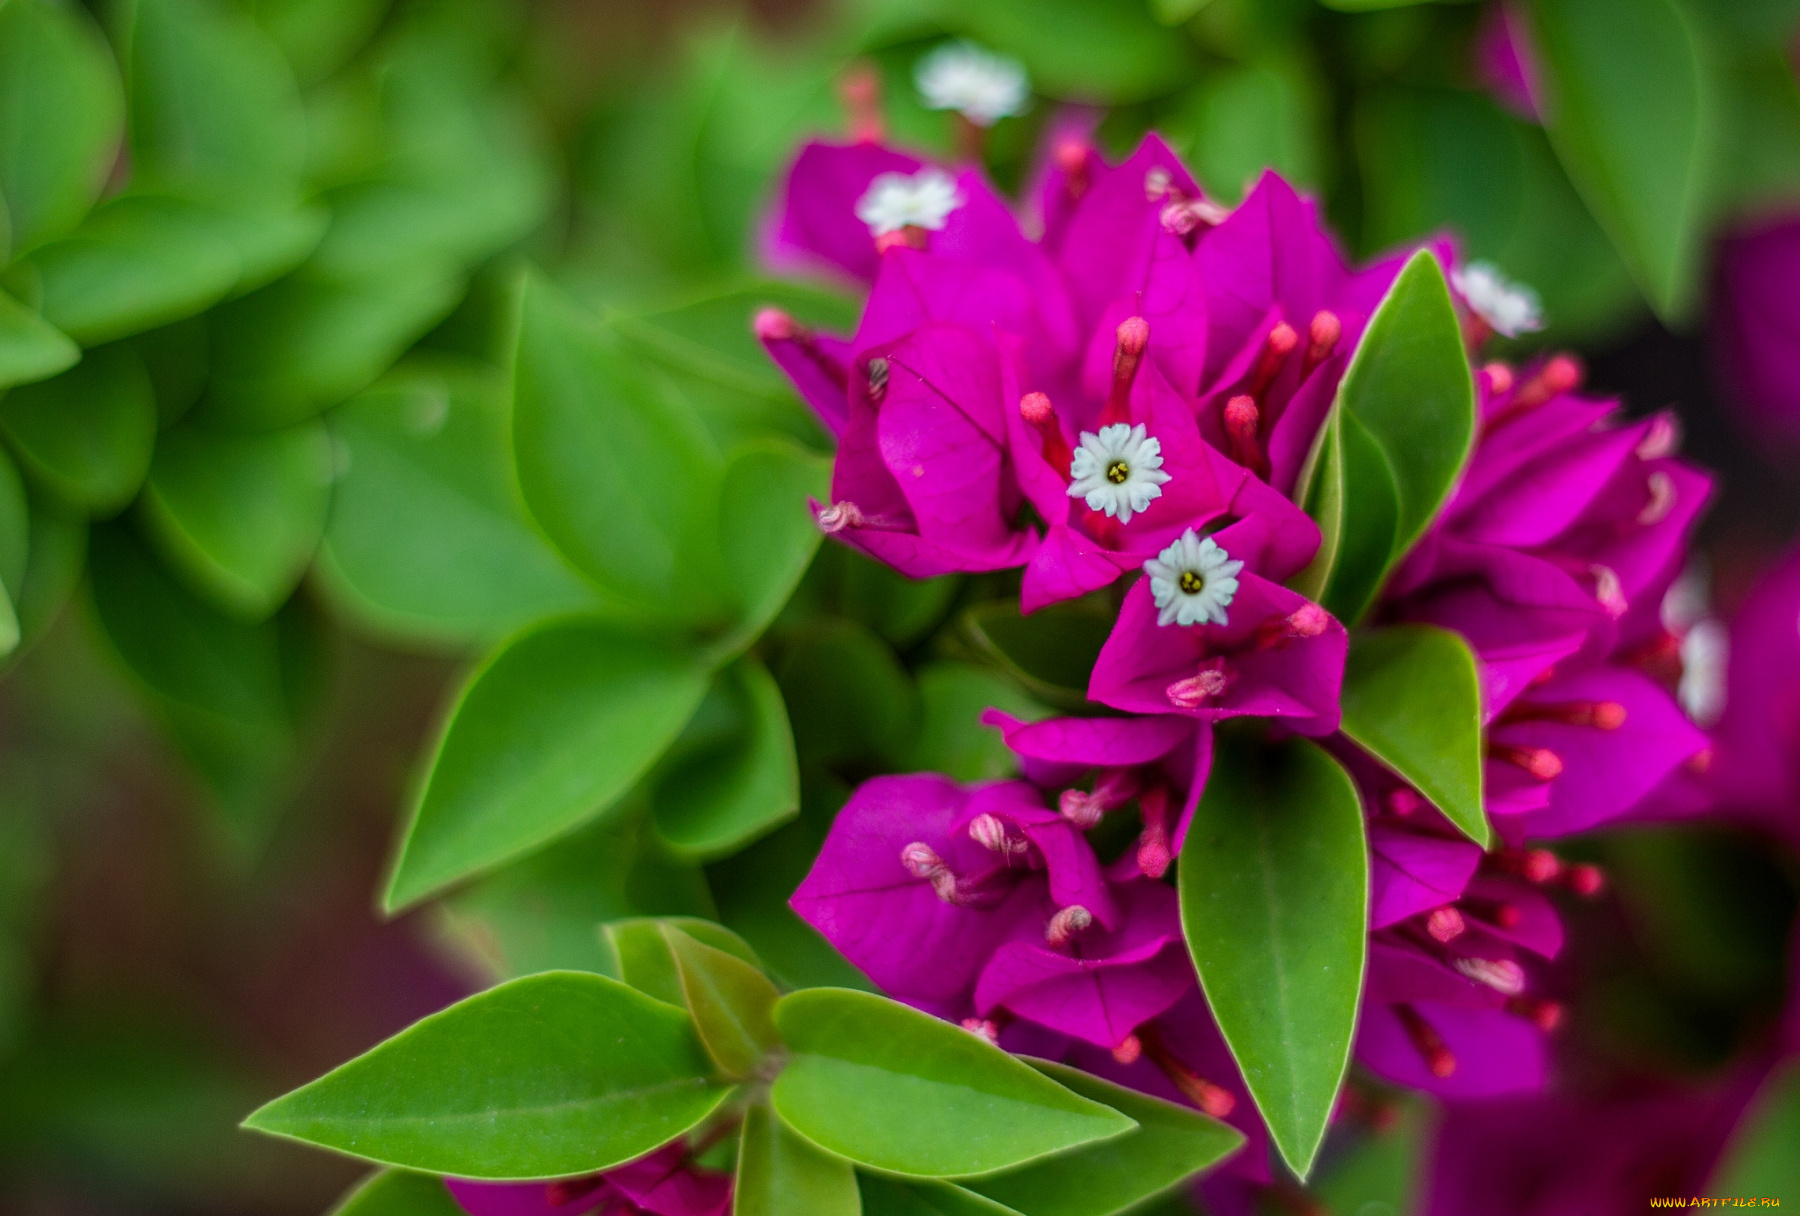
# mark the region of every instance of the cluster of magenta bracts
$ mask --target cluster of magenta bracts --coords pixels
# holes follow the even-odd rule
[[[1347,637],[1339,621],[1282,585],[1311,561],[1321,536],[1291,495],[1362,330],[1402,259],[1349,268],[1307,202],[1270,174],[1231,212],[1212,204],[1154,136],[1123,164],[1109,167],[1077,132],[1062,131],[1037,181],[1035,241],[978,172],[949,175],[874,142],[806,147],[790,174],[769,250],[777,262],[846,274],[870,287],[859,329],[848,339],[810,331],[779,312],[760,315],[758,335],[840,443],[830,503],[817,509],[825,531],[913,577],[1023,567],[1022,610],[1089,594],[1136,573],[1092,676],[1088,697],[1128,716],[1024,724],[993,714],[1026,778],[968,790],[934,774],[877,778],[854,793],[793,906],[887,992],[1020,1048],[1059,1055],[1261,1129],[1194,982],[1166,872],[1207,778],[1216,720],[1251,714],[1324,741],[1355,773],[1371,811],[1372,954],[1357,1056],[1377,1076],[1453,1097],[1538,1088],[1560,1008],[1533,977],[1562,944],[1551,887],[1592,895],[1602,880],[1592,867],[1564,865],[1540,843],[1647,809],[1682,810],[1681,784],[1711,753],[1670,695],[1674,645],[1657,612],[1710,485],[1672,455],[1677,436],[1669,417],[1622,423],[1615,403],[1578,396],[1580,367],[1567,357],[1478,369],[1478,447],[1444,514],[1390,577],[1371,620],[1429,622],[1460,632],[1479,656],[1488,726],[1487,811],[1506,847],[1484,856],[1423,799],[1335,732]],[[936,175],[935,206],[870,220],[870,192]],[[1085,833],[1128,805],[1142,817],[1138,844],[1103,864]],[[1105,465],[1117,489],[1086,492],[1082,450]],[[1488,330],[1471,308],[1466,323],[1477,346]]]

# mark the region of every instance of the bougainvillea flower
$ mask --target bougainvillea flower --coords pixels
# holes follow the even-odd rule
[[[600,1174],[551,1182],[495,1183],[449,1178],[445,1184],[459,1205],[472,1216],[578,1216],[592,1211],[600,1216],[722,1216],[731,1209],[732,1175],[693,1166],[684,1142],[677,1141],[639,1159]]]
[[[1541,122],[1542,106],[1538,99],[1542,96],[1541,73],[1535,50],[1527,34],[1526,19],[1516,4],[1503,1],[1487,5],[1474,47],[1476,72],[1494,98],[1522,117],[1534,122]]]
[[[1800,220],[1785,217],[1727,238],[1720,243],[1712,325],[1719,371],[1730,391],[1727,395],[1753,433],[1791,447],[1800,443],[1800,307],[1791,288],[1800,269]]]

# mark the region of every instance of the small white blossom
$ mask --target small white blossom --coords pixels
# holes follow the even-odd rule
[[[1539,296],[1529,285],[1508,281],[1497,267],[1488,262],[1477,261],[1452,270],[1451,283],[1473,311],[1495,331],[1509,338],[1541,329],[1544,323]]]
[[[1245,563],[1233,559],[1209,537],[1201,538],[1190,528],[1155,558],[1145,563],[1144,570],[1150,578],[1153,600],[1159,610],[1158,624],[1165,626],[1173,623],[1185,626],[1200,623],[1227,624],[1226,609],[1233,600],[1239,586],[1237,577]]]
[[[951,214],[965,202],[951,176],[939,168],[927,167],[915,173],[885,172],[877,175],[855,206],[855,216],[869,226],[872,234],[878,237],[910,227],[941,231]]]
[[[1727,694],[1727,665],[1729,657],[1729,634],[1725,625],[1716,618],[1706,617],[1693,624],[1682,637],[1680,645],[1681,674],[1677,690],[1678,701],[1691,720],[1703,728],[1713,726],[1724,712]]]
[[[1151,501],[1161,496],[1160,486],[1172,479],[1163,471],[1159,440],[1147,436],[1145,426],[1117,423],[1101,428],[1098,433],[1082,432],[1071,462],[1069,497],[1084,498],[1089,508],[1128,523],[1133,514],[1145,511]]]
[[[998,119],[1024,112],[1028,98],[1028,79],[1024,66],[1017,60],[990,52],[966,40],[944,43],[917,63],[914,80],[927,108],[956,110],[980,127],[992,126]]]

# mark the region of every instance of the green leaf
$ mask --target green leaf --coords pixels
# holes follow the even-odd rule
[[[830,1152],[885,1172],[922,1177],[950,1177],[993,1172],[1130,1131],[1136,1125],[1129,1117],[1076,1094],[959,1027],[875,995],[840,989],[807,989],[784,997],[775,1009],[775,1024],[794,1055],[770,1091],[777,1114],[804,1137]]]
[[[905,1180],[859,1172],[857,1177],[864,1216],[1021,1216],[1000,1203],[953,1183],[928,1180]]]
[[[1114,103],[1141,100],[1167,91],[1194,71],[1186,40],[1179,32],[1156,24],[1145,4],[1118,4],[1105,0],[1056,0],[1049,4],[1020,0],[992,0],[978,5],[940,3],[936,16],[948,26],[990,46],[1005,47],[1025,60],[1034,84],[1048,93]]]
[[[389,6],[389,0],[257,0],[250,6],[260,25],[276,43],[302,83],[309,84],[321,80],[347,61],[372,35]]]
[[[1344,733],[1421,791],[1450,821],[1484,849],[1491,843],[1491,831],[1483,810],[1482,782],[1484,762],[1480,681],[1475,658],[1467,643],[1456,633],[1426,625],[1401,625],[1353,635],[1341,696]]]
[[[87,521],[58,503],[34,496],[29,507],[28,559],[21,581],[6,586],[19,623],[23,643],[29,644],[47,629],[80,584],[86,560]]]
[[[35,479],[58,497],[90,513],[107,515],[130,503],[148,471],[156,438],[158,417],[151,380],[137,355],[127,347],[109,346],[92,351],[73,369],[52,379],[11,389],[0,401],[0,426]]]
[[[767,441],[738,450],[726,467],[719,493],[718,541],[731,600],[737,612],[737,624],[731,635],[732,647],[746,645],[763,632],[795,589],[820,543],[820,535],[807,501],[828,496],[831,462],[780,441]]]
[[[854,1169],[845,1160],[826,1154],[789,1130],[763,1106],[754,1104],[746,1110],[740,1142],[733,1196],[732,1216],[861,1216],[862,1208]]]
[[[601,926],[601,936],[611,956],[615,973],[623,982],[661,1001],[681,1008],[685,1003],[682,981],[668,937],[663,932],[667,925],[702,943],[759,969],[761,964],[755,952],[738,935],[711,921],[695,917],[676,916],[659,918],[639,917],[616,920]]]
[[[581,972],[552,972],[508,982],[434,1014],[321,1078],[258,1109],[244,1126],[386,1164],[473,1178],[525,1179],[593,1172],[629,1161],[679,1136],[712,1113],[731,1090],[708,1080],[709,1066],[685,1014],[605,977]]]
[[[0,78],[7,86],[0,94],[0,197],[10,218],[13,257],[73,228],[100,195],[112,168],[123,135],[124,101],[117,69],[105,40],[81,6],[37,0],[14,0],[0,7]],[[0,241],[0,263],[5,261],[4,241]]]
[[[718,917],[753,945],[769,971],[791,987],[835,986],[873,991],[875,987],[812,927],[797,916],[787,901],[809,871],[822,842],[822,832],[816,832],[804,821],[795,821],[738,854],[708,866],[707,881],[718,906]]]
[[[0,291],[0,388],[43,379],[72,367],[80,357],[80,350],[73,341],[7,294]],[[0,9],[0,17],[8,10]]]
[[[347,280],[321,279],[306,270],[232,302],[208,318],[216,357],[202,410],[207,420],[227,429],[266,430],[307,420],[374,382],[402,353],[452,310],[464,287],[461,275],[433,262]]]
[[[697,622],[722,615],[724,578],[717,548],[721,465],[700,422],[640,364],[545,282],[535,277],[526,281],[514,368],[513,447],[521,486],[532,513],[568,557],[605,586],[670,618]]]
[[[734,852],[789,821],[798,811],[800,794],[793,739],[780,689],[760,662],[747,656],[715,676],[713,690],[663,764],[651,798],[657,833],[679,858],[705,860]]]
[[[470,875],[526,853],[606,810],[625,794],[675,738],[705,694],[706,672],[692,657],[666,643],[620,632],[600,622],[579,619],[549,623],[518,637],[490,658],[465,686],[432,755],[383,904],[392,912]]]
[[[871,762],[891,768],[910,750],[918,727],[917,694],[894,652],[868,629],[851,621],[824,619],[791,640],[775,673],[790,713],[797,751],[803,763],[825,765]]]
[[[1321,158],[1318,107],[1311,79],[1301,65],[1272,60],[1211,71],[1175,121],[1191,127],[1192,162],[1209,195],[1231,205],[1240,200],[1264,169],[1272,169],[1301,187],[1318,183]]]
[[[1184,1180],[1236,1150],[1244,1141],[1243,1135],[1231,1127],[1183,1107],[1107,1082],[1077,1069],[1046,1061],[1031,1061],[1034,1067],[1074,1092],[1136,1119],[1138,1127],[1118,1138],[1009,1171],[969,1181],[962,1184],[1026,1216],[1112,1216],[1179,1185]]]
[[[159,548],[195,588],[226,610],[252,619],[267,616],[285,601],[301,578],[322,536],[330,503],[334,461],[329,435],[317,421],[263,434],[222,434],[191,419],[159,436],[144,498],[144,517]]]
[[[994,780],[1017,774],[1017,761],[999,731],[981,725],[980,717],[988,708],[996,708],[1022,720],[1035,721],[1052,715],[1052,711],[1023,694],[1015,683],[993,669],[951,660],[935,660],[917,669],[917,683],[922,709],[922,724],[916,745],[901,768],[907,771],[937,771],[964,782]]]
[[[1245,739],[1242,746],[1221,746],[1181,853],[1179,869],[1183,928],[1207,999],[1283,1159],[1304,1179],[1315,1159],[1349,1061],[1365,963],[1368,873],[1361,806],[1353,783],[1336,761],[1309,741],[1258,746]]]
[[[1049,706],[1077,712],[1088,707],[1086,692],[1095,661],[1112,627],[1112,614],[1084,601],[1053,605],[1026,616],[1019,614],[1016,602],[1009,599],[981,604],[969,610],[964,619],[968,635],[978,648],[992,657],[1032,695]]]
[[[380,1171],[357,1184],[325,1216],[466,1216],[438,1176],[390,1169]]]
[[[336,485],[317,567],[323,585],[348,616],[379,634],[407,641],[448,644],[492,641],[536,619],[598,606],[597,594],[552,549],[526,515],[505,452],[507,417],[503,378],[484,364],[438,357],[411,360],[330,415],[328,423],[347,465]]]
[[[1390,1213],[1394,1216],[1414,1216],[1422,1206],[1418,1201],[1429,1144],[1431,1112],[1417,1094],[1392,1099],[1393,1105],[1383,1107],[1383,1120],[1357,1128],[1357,1133],[1341,1150],[1335,1147],[1328,1162],[1309,1182],[1309,1190],[1333,1214]]]
[[[1784,1196],[1800,1190],[1800,1160],[1795,1159],[1794,1145],[1800,1142],[1800,1067],[1791,1062],[1773,1072],[1746,1114],[1707,1188],[1708,1193],[1741,1196]]]
[[[1705,218],[1709,172],[1715,167],[1710,112],[1718,87],[1709,77],[1709,64],[1679,4],[1671,0],[1558,0],[1530,5],[1543,79],[1546,128],[1571,178],[1613,240],[1650,303],[1666,321],[1681,317],[1693,300],[1700,246],[1706,235]]]
[[[13,594],[17,594],[23,583],[29,564],[31,532],[30,520],[31,510],[25,484],[12,460],[0,448],[0,582]]]
[[[675,964],[685,1005],[693,1019],[697,1035],[722,1074],[735,1080],[748,1080],[760,1074],[766,1057],[782,1045],[771,1016],[780,994],[761,970],[731,953],[705,943],[666,922],[660,927]]]
[[[207,210],[193,203],[167,196],[127,194],[106,202],[91,213],[75,231],[38,249],[22,263],[41,281],[40,310],[45,320],[87,347],[160,326],[198,312],[220,299],[236,284],[243,268],[232,244],[209,223]]]

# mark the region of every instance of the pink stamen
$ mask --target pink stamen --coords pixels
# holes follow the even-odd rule
[[[1546,849],[1538,848],[1529,850],[1503,849],[1489,855],[1495,864],[1503,872],[1521,877],[1536,885],[1544,885],[1557,879],[1562,871],[1562,864],[1555,854]]]
[[[1041,392],[1031,392],[1022,397],[1019,406],[1021,417],[1039,436],[1041,452],[1046,462],[1066,480],[1071,476],[1072,450],[1064,435],[1054,407],[1047,395]]]
[[[1113,1058],[1122,1065],[1128,1065],[1136,1062],[1141,1056],[1143,1050],[1141,1041],[1137,1035],[1131,1034],[1122,1039],[1112,1050]]]
[[[1556,702],[1529,702],[1520,700],[1512,703],[1498,716],[1501,723],[1513,723],[1525,721],[1542,721],[1609,731],[1618,729],[1627,721],[1628,711],[1621,703],[1611,701],[1576,700]]]
[[[1545,748],[1506,744],[1490,740],[1487,746],[1487,754],[1493,759],[1512,764],[1539,781],[1550,781],[1560,775],[1564,767],[1561,759],[1555,752]]]
[[[929,882],[937,895],[943,902],[954,904],[959,902],[958,884],[956,877],[939,855],[925,842],[912,842],[903,848],[899,857],[904,867],[915,877]]]
[[[1419,1053],[1432,1075],[1440,1079],[1446,1079],[1456,1071],[1457,1061],[1435,1030],[1409,1004],[1395,1004],[1393,1008],[1414,1047]]]
[[[1302,380],[1334,353],[1342,332],[1341,322],[1336,314],[1328,310],[1321,310],[1312,318],[1308,333],[1309,341],[1302,365]]]
[[[968,827],[969,836],[989,851],[1010,855],[1027,853],[1031,847],[1027,839],[1012,836],[1007,825],[995,815],[984,813],[972,820]]]
[[[607,1185],[603,1175],[597,1174],[585,1177],[559,1180],[545,1185],[545,1201],[549,1206],[556,1207],[569,1204],[594,1192]]]
[[[1064,175],[1064,186],[1071,200],[1079,200],[1086,192],[1090,183],[1089,163],[1091,150],[1085,140],[1066,138],[1057,143],[1053,153],[1056,166]]]
[[[928,234],[923,227],[909,224],[899,229],[881,234],[875,238],[875,247],[878,254],[883,254],[892,248],[904,247],[922,251],[927,248]]]
[[[866,60],[851,65],[838,80],[838,94],[847,112],[851,140],[861,143],[881,143],[885,137],[885,123],[881,106],[882,81],[878,69]]]
[[[1622,583],[1617,574],[1611,567],[1595,563],[1588,568],[1595,581],[1595,598],[1614,620],[1621,617],[1629,610],[1629,605],[1622,592]]]
[[[1207,200],[1175,198],[1164,205],[1159,215],[1159,221],[1163,231],[1171,235],[1185,237],[1199,229],[1216,227],[1230,216],[1229,210]]]
[[[1669,414],[1660,414],[1654,418],[1644,438],[1634,452],[1641,460],[1653,460],[1669,456],[1679,447],[1681,436],[1679,421]]]
[[[992,1019],[970,1017],[963,1019],[961,1023],[962,1028],[977,1037],[985,1040],[994,1046],[998,1046],[999,1025]]]
[[[1246,390],[1250,397],[1260,399],[1273,382],[1288,357],[1298,345],[1298,335],[1291,325],[1283,322],[1276,325],[1268,334],[1263,348]]]
[[[1466,923],[1461,913],[1454,906],[1444,905],[1432,911],[1427,918],[1426,928],[1431,937],[1441,943],[1447,943],[1462,935],[1466,929]]]
[[[1484,429],[1491,430],[1514,418],[1529,412],[1555,397],[1575,390],[1581,384],[1584,374],[1583,366],[1570,354],[1559,354],[1552,357],[1529,379],[1519,385],[1508,402],[1489,419]]]
[[[1188,1100],[1192,1102],[1204,1113],[1214,1118],[1223,1119],[1235,1108],[1236,1098],[1231,1092],[1206,1079],[1172,1054],[1153,1025],[1147,1024],[1136,1031],[1142,1050]]]
[[[1384,798],[1384,804],[1390,812],[1401,817],[1410,816],[1426,804],[1425,799],[1412,788],[1403,786],[1390,791]]]
[[[1483,366],[1479,373],[1484,378],[1487,396],[1500,397],[1510,391],[1514,383],[1514,374],[1510,366],[1503,362],[1495,361]]]
[[[1532,1022],[1543,1033],[1553,1033],[1560,1025],[1564,1015],[1564,1008],[1559,1002],[1527,996],[1514,996],[1507,1000],[1505,1007],[1508,1012]]]
[[[777,308],[769,307],[760,310],[754,315],[753,328],[756,335],[761,341],[789,341],[799,339],[806,330],[789,314]]]
[[[1093,916],[1081,905],[1071,905],[1056,912],[1046,926],[1045,940],[1053,948],[1060,949],[1066,947],[1075,935],[1093,926]]]
[[[1578,895],[1584,898],[1594,898],[1604,890],[1606,883],[1604,871],[1598,866],[1588,863],[1577,863],[1567,867],[1562,877],[1566,885]]]
[[[1196,675],[1173,683],[1167,686],[1165,693],[1170,703],[1177,708],[1192,709],[1199,708],[1207,699],[1222,696],[1229,684],[1229,677],[1223,669],[1221,660],[1209,660],[1219,666],[1202,667]]]
[[[1709,771],[1715,758],[1713,748],[1707,747],[1689,757],[1684,763],[1684,767],[1691,773],[1698,775],[1703,775]]]
[[[868,520],[854,502],[845,501],[836,503],[820,511],[817,517],[817,523],[821,531],[828,536],[845,530],[864,526]]]
[[[1132,316],[1118,326],[1111,389],[1100,420],[1102,426],[1130,421],[1129,401],[1131,389],[1149,339],[1149,326],[1142,317]]]
[[[1503,929],[1513,929],[1522,921],[1522,912],[1516,904],[1465,896],[1460,902],[1460,906],[1469,913],[1487,921]]]
[[[1452,965],[1456,971],[1473,981],[1507,996],[1518,996],[1525,988],[1525,974],[1519,964],[1511,960],[1494,960],[1470,957],[1454,959]]]
[[[1167,790],[1160,786],[1153,786],[1140,794],[1139,803],[1144,825],[1137,850],[1137,861],[1141,873],[1152,879],[1160,879],[1167,871],[1172,861],[1172,853],[1169,835]]]
[[[1651,526],[1666,518],[1676,504],[1678,497],[1673,480],[1665,471],[1652,470],[1646,479],[1646,488],[1650,499],[1636,517],[1637,524],[1644,526]]]
[[[1161,166],[1153,166],[1146,171],[1144,181],[1146,201],[1153,202],[1161,200],[1169,194],[1173,179],[1169,171]]]
[[[1261,476],[1267,476],[1268,463],[1259,438],[1260,412],[1254,397],[1246,394],[1231,397],[1224,406],[1223,413],[1224,426],[1230,443],[1230,454],[1235,461]]]
[[[868,384],[867,399],[870,405],[878,408],[885,396],[889,382],[890,366],[886,358],[876,358],[869,361],[866,370]]]

